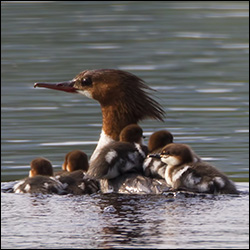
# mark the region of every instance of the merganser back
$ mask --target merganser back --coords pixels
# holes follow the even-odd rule
[[[190,147],[184,144],[171,143],[164,147],[160,155],[162,161],[168,165],[166,169],[165,176],[166,182],[174,191],[178,190],[182,190],[201,193],[224,194],[237,194],[239,193],[236,188],[232,181],[225,175],[213,166],[206,162],[200,160],[195,162],[193,152]]]

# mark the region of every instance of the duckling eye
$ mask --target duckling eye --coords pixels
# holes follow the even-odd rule
[[[81,81],[81,85],[84,86],[90,86],[92,84],[92,80],[89,78],[83,78]]]
[[[163,151],[162,154],[166,155],[170,155],[170,152],[168,151]]]

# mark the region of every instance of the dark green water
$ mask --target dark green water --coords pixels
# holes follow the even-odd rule
[[[85,97],[43,89],[33,89],[33,83],[40,81],[60,81],[69,80],[84,69],[112,68],[126,70],[139,76],[150,86],[156,90],[155,97],[162,105],[167,114],[164,123],[147,119],[140,123],[147,137],[154,131],[165,128],[172,132],[176,142],[187,143],[204,159],[210,162],[237,182],[248,182],[249,164],[249,3],[245,1],[220,2],[162,1],[143,2],[139,1],[117,1],[15,2],[2,1],[1,10],[2,25],[1,106],[1,182],[12,181],[28,176],[30,160],[41,155],[51,160],[55,169],[59,169],[67,152],[74,149],[81,149],[90,156],[94,149],[101,130],[101,113],[98,103]],[[104,215],[105,219],[98,225],[105,202],[106,196],[94,198],[54,197],[36,202],[30,196],[11,194],[2,194],[2,243],[4,248],[18,248],[95,247],[119,247],[190,248],[248,248],[248,221],[245,217],[248,213],[248,195],[241,198],[210,201],[195,200],[195,207],[187,205],[182,199],[174,202],[174,208],[163,198],[135,198],[135,203],[146,202],[145,206],[134,207],[130,204],[131,221],[125,219],[118,213]],[[138,220],[140,214],[144,217],[143,222],[135,225],[141,230],[139,236],[126,227]],[[59,218],[54,214],[58,211],[69,225],[68,230],[55,224]],[[113,223],[119,227],[106,231],[106,219],[115,216]],[[223,208],[225,215],[224,219],[216,221],[213,216]],[[79,230],[74,216],[80,216],[82,225],[90,228]],[[49,223],[52,216],[54,224],[41,223],[44,212]],[[167,226],[177,220],[179,224],[173,231]],[[127,200],[121,200],[122,212],[126,211]],[[154,209],[159,210],[160,219],[155,218]],[[240,217],[237,213],[240,206],[243,210]],[[188,220],[189,213],[198,215]],[[25,203],[25,210],[17,208]],[[37,224],[42,226],[32,233]],[[80,241],[77,237],[87,232]],[[73,207],[79,208],[78,212],[72,211]],[[169,216],[176,218],[169,223]],[[211,225],[202,229],[201,224]],[[186,214],[182,212],[188,206]],[[197,218],[203,221],[197,224]],[[210,207],[209,213],[204,209]],[[48,244],[43,243],[49,238]]]

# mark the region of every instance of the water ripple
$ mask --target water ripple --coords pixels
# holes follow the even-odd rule
[[[95,145],[99,142],[97,141],[70,141],[66,142],[56,142],[42,143],[38,145],[45,146],[67,146],[72,145],[70,146],[75,145]]]

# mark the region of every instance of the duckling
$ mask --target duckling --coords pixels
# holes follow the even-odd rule
[[[85,153],[79,150],[75,150],[71,151],[66,154],[64,162],[62,166],[63,171],[56,173],[55,176],[60,182],[67,185],[65,189],[68,193],[76,195],[86,194],[90,194],[98,191],[99,189],[99,183],[98,181],[91,178],[85,176],[88,169],[89,168],[88,157]]]
[[[213,166],[206,162],[200,160],[195,162],[195,160],[192,149],[188,146],[184,144],[171,143],[164,147],[158,157],[160,157],[162,161],[168,165],[165,172],[165,180],[172,190],[182,190],[201,193],[220,194],[239,194],[233,182],[225,175]],[[152,155],[152,157],[157,157],[156,155]]]
[[[148,144],[148,148],[149,154],[153,154],[160,153],[164,146],[168,145],[168,144],[173,142],[173,135],[167,130],[161,130],[153,133],[149,138]],[[160,160],[160,159],[147,156],[143,163],[143,168],[144,174],[145,176],[149,176],[155,178],[160,178],[164,179],[165,177],[165,171],[167,166],[168,165]]]
[[[64,190],[65,186],[58,180],[53,177],[53,170],[51,162],[48,159],[40,157],[31,161],[30,165],[31,169],[29,172],[29,177],[25,178],[25,179],[20,181],[13,186],[13,192],[18,193],[32,193],[53,194],[53,193],[60,194],[65,194]]]
[[[74,175],[78,175],[76,173],[82,177],[87,171],[89,167],[88,158],[88,156],[83,152],[79,150],[75,150],[68,152],[65,156],[64,163],[63,161],[62,167],[62,171],[59,171],[54,174],[56,176],[68,176],[72,173],[74,172]]]
[[[148,151],[146,146],[142,145],[143,136],[143,132],[140,126],[136,124],[130,124],[124,128],[121,132],[119,137],[120,141],[118,142],[112,142],[102,148],[97,158],[96,158],[90,163],[90,167],[87,173],[88,175],[97,179],[112,179],[118,176],[128,172],[142,172],[142,163],[146,156]]]

